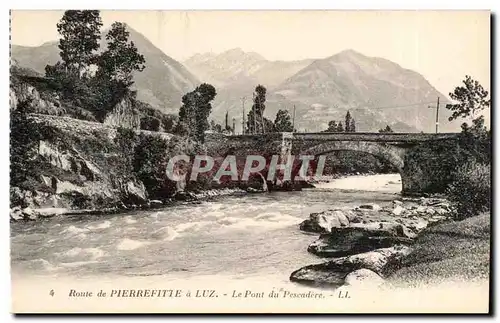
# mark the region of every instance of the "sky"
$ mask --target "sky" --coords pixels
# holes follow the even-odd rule
[[[486,88],[490,90],[490,13],[486,11],[195,11],[121,11],[103,10],[101,15],[105,29],[115,21],[124,22],[142,34],[168,55],[181,62],[194,54],[209,52],[218,53],[238,47],[246,51],[255,51],[270,60],[291,60],[328,57],[346,49],[353,49],[365,55],[386,58],[406,68],[419,72],[445,96],[469,74]],[[36,46],[58,38],[56,24],[63,15],[63,11],[18,11],[12,11],[11,22],[11,38],[14,45]]]

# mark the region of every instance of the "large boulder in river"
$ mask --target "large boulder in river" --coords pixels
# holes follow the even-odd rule
[[[379,249],[364,253],[334,259],[323,263],[310,265],[301,268],[293,272],[290,277],[291,281],[309,285],[320,286],[328,286],[339,287],[351,282],[355,277],[351,276],[348,280],[349,275],[361,269],[366,269],[371,271],[381,277],[386,277],[399,268],[402,260],[410,251],[409,247],[400,245],[392,247]]]
[[[335,209],[317,213],[311,213],[309,219],[307,219],[300,224],[300,230],[308,232],[321,233],[327,233],[331,232],[332,228],[347,227],[354,218],[356,218],[356,215],[353,211],[349,210]]]
[[[371,220],[370,222],[362,223],[351,223],[349,227],[354,227],[363,228],[369,230],[382,231],[386,232],[390,235],[401,237],[409,238],[411,239],[417,236],[418,231],[411,229],[413,228],[411,220],[403,221],[399,222],[399,221],[390,222],[382,218],[383,219],[377,220]]]
[[[130,204],[136,204],[140,205],[147,204],[148,201],[147,196],[146,189],[144,185],[141,181],[137,181],[129,180],[125,185],[124,190],[126,197],[126,202]]]
[[[307,250],[316,255],[324,257],[342,257],[371,251],[376,249],[389,247],[400,244],[407,245],[412,244],[413,240],[400,235],[396,232],[388,229],[370,229],[362,227],[349,227],[345,228],[333,228],[331,233],[321,235],[319,239],[310,244]]]

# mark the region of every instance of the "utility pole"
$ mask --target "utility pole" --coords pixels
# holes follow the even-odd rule
[[[438,97],[437,100],[436,109],[436,113],[435,128],[435,132],[438,133],[439,121],[439,109],[440,101],[440,97]],[[433,108],[435,107],[428,106],[428,108]]]
[[[439,109],[440,99],[438,96],[437,100],[436,111],[436,133],[438,133],[439,121]]]
[[[292,126],[292,132],[295,132],[295,114],[296,108],[294,104],[293,106],[293,117],[292,121],[293,119]]]
[[[265,124],[263,114],[262,112],[261,116],[262,130],[263,133],[265,133]]]
[[[244,107],[245,103],[246,97],[242,97],[241,100],[242,98],[242,111],[243,115],[242,122],[242,133],[244,136],[245,132],[245,105]]]
[[[256,132],[256,109],[253,109],[253,105],[252,107],[253,116],[253,120],[254,126],[253,131],[254,135]],[[253,101],[255,104],[255,91],[253,94]]]

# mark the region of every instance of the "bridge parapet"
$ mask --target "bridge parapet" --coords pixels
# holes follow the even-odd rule
[[[221,147],[223,151],[233,153],[237,152],[241,155],[252,154],[259,152],[269,155],[280,155],[282,160],[288,155],[301,156],[317,156],[329,154],[335,151],[355,151],[373,155],[395,166],[401,175],[404,194],[413,194],[425,192],[430,188],[420,184],[427,182],[425,173],[413,170],[420,168],[414,166],[415,162],[409,153],[426,143],[436,144],[440,141],[456,141],[459,137],[460,133],[358,133],[276,133],[245,135],[235,135],[224,136],[224,141],[214,142],[212,146],[216,148]]]
[[[294,133],[294,139],[301,140],[347,141],[359,141],[382,142],[419,142],[441,140],[448,140],[457,138],[458,133],[440,133],[436,134],[422,133],[361,133]]]
[[[360,132],[352,133],[331,133],[321,132],[319,133],[273,133],[263,134],[241,135],[232,135],[227,137],[233,140],[250,140],[259,138],[274,139],[279,139],[283,138],[306,141],[304,140],[325,141],[359,141],[382,142],[419,142],[456,139],[460,133],[439,133],[435,134],[431,133],[364,133]]]

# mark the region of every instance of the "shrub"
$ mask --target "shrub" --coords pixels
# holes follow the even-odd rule
[[[479,213],[491,211],[491,188],[490,165],[481,164],[474,161],[465,164],[458,168],[454,175],[454,181],[449,185],[448,192],[449,197],[456,209],[455,219],[459,220],[478,215]]]
[[[155,136],[140,135],[139,140],[134,152],[133,168],[136,175],[144,184],[149,196],[154,199],[160,199],[172,195],[175,191],[175,183],[169,180],[166,174],[166,168],[169,157],[167,154],[168,150],[168,143],[162,138]]]
[[[127,177],[132,175],[134,170],[134,158],[135,148],[137,144],[138,140],[138,136],[134,130],[128,128],[118,127],[117,130],[117,134],[114,140],[115,143],[118,147],[120,152],[118,162],[119,167],[123,175]]]
[[[26,180],[29,176],[33,174],[36,165],[37,147],[37,141],[40,135],[37,128],[32,120],[28,118],[27,110],[29,109],[31,99],[20,102],[16,110],[12,111],[10,123],[10,182],[11,186],[18,186],[22,182]]]
[[[147,116],[140,119],[140,129],[144,130],[155,131],[160,131],[160,129],[161,121],[158,119],[153,117]]]
[[[411,150],[405,157],[405,165],[407,172],[417,174],[421,173],[426,174],[425,179],[420,182],[420,190],[430,193],[444,193],[447,189],[449,185],[455,181],[455,175],[457,168],[461,165],[474,164],[488,164],[491,159],[491,132],[481,129],[480,126],[471,128],[462,127],[462,131],[456,140],[452,141],[435,141],[423,143]]]

